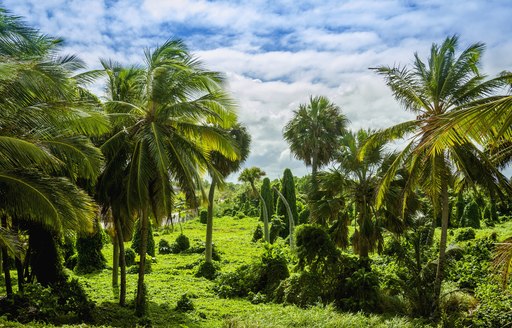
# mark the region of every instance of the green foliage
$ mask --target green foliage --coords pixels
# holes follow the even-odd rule
[[[370,266],[363,263],[357,270],[352,272],[348,276],[346,272],[344,272],[339,280],[335,293],[335,303],[337,307],[343,310],[356,311],[374,311],[378,309],[378,302],[379,280],[377,274],[371,270]]]
[[[211,262],[202,261],[199,265],[196,273],[195,274],[196,277],[203,277],[209,280],[214,280],[217,275],[219,268],[215,263]]]
[[[141,229],[140,224],[140,220],[137,220],[137,221],[135,225],[136,227],[132,242],[131,248],[140,256],[140,246],[141,240],[140,231]],[[147,249],[146,253],[154,258],[155,254],[155,244],[153,236],[152,226],[151,222],[149,225],[148,223],[147,244]]]
[[[135,264],[136,254],[134,250],[130,248],[125,248],[125,262],[127,267],[131,266]]]
[[[38,283],[25,284],[24,293],[15,294],[12,299],[5,298],[0,300],[0,315],[7,315],[8,319],[23,323],[27,323],[32,321],[55,322],[64,317],[73,317],[75,321],[91,321],[94,308],[94,303],[90,301],[82,287],[76,279],[69,281],[60,282],[50,287],[44,287]]]
[[[488,283],[486,284],[482,284],[476,288],[475,293],[476,298],[480,301],[480,305],[476,310],[472,318],[467,323],[473,327],[490,328],[496,328],[509,326],[512,321],[512,295],[508,290],[503,290],[495,283]]]
[[[180,234],[176,239],[172,246],[171,247],[171,252],[175,254],[185,251],[190,248],[190,242],[188,238],[188,237],[183,234]]]
[[[294,178],[290,169],[286,168],[283,173],[283,177],[282,181],[281,192],[287,201],[290,207],[292,213],[294,225],[298,225],[298,220],[299,216],[297,212],[296,196]],[[277,215],[284,218],[285,225],[284,229],[281,233],[281,236],[284,238],[289,235],[289,220],[287,211],[285,206],[281,199],[278,199],[277,206]]]
[[[251,264],[240,266],[233,272],[220,275],[216,285],[215,290],[220,297],[247,297],[251,291],[254,294],[261,293],[267,295],[271,295],[275,289],[279,286],[280,282],[289,276],[289,272],[286,259],[283,251],[278,245],[266,245],[266,249],[260,260]]]
[[[271,189],[270,182],[269,178],[264,178],[261,186],[260,193],[266,204],[267,210],[268,218],[272,218],[274,214],[275,210],[273,194]],[[260,211],[260,220],[263,221],[263,211]],[[261,203],[260,206],[262,206]]]
[[[310,222],[309,217],[310,219],[310,211],[309,207],[306,207],[299,213],[299,217],[297,225],[301,224],[305,224]]]
[[[104,269],[106,266],[106,260],[102,253],[102,249],[104,245],[104,235],[105,233],[97,220],[96,222],[94,234],[87,236],[88,235],[77,237],[76,246],[78,255],[77,259],[76,272],[80,274],[85,274],[95,272]]]
[[[456,236],[455,235],[455,240],[459,242],[468,240],[475,239],[476,234],[473,228],[464,228],[458,230]]]
[[[194,305],[192,301],[192,298],[188,295],[190,294],[182,294],[181,298],[179,299],[175,308],[176,311],[181,312],[189,312],[194,310]]]
[[[469,203],[468,203],[464,209],[464,211],[461,220],[459,224],[460,227],[471,227],[477,229],[481,228],[480,227],[480,221],[481,215],[478,204],[474,200]]]
[[[298,260],[298,266],[301,270],[308,266],[312,272],[327,270],[336,263],[339,254],[334,244],[325,230],[320,226],[316,225],[304,224],[296,228],[296,249]]]
[[[168,241],[164,239],[160,239],[160,240],[158,244],[158,253],[161,254],[170,254],[172,250],[171,247],[171,246]]]
[[[201,210],[200,213],[200,223],[204,224],[208,224],[207,223],[208,212],[205,210]]]
[[[270,243],[274,243],[281,234],[282,232],[286,230],[286,225],[285,223],[280,217],[274,216],[271,221],[270,234]]]
[[[254,231],[252,239],[252,242],[255,242],[262,239],[263,237],[263,229],[260,224],[258,224]]]
[[[277,289],[276,288],[274,299],[277,303],[287,303],[296,305],[303,308],[309,307],[319,303],[323,304],[328,300],[332,298],[326,295],[327,290],[324,287],[323,277],[317,273],[313,273],[305,271],[292,274],[288,279],[282,281]]]

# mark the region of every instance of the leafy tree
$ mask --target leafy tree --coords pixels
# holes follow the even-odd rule
[[[304,161],[307,166],[312,166],[311,183],[311,194],[314,195],[318,189],[317,173],[319,168],[326,165],[332,161],[335,149],[337,148],[338,140],[344,133],[348,120],[345,115],[341,113],[341,109],[325,97],[321,96],[310,97],[309,103],[299,105],[298,109],[294,111],[294,117],[284,126],[283,135],[285,139],[290,145],[290,149],[296,158]]]
[[[481,215],[479,207],[477,203],[473,200],[466,205],[459,224],[460,227],[470,227],[478,229],[480,228],[480,221]]]
[[[241,165],[247,158],[249,154],[251,138],[247,131],[246,127],[238,123],[229,130],[227,138],[231,141],[238,151],[237,152],[237,159],[230,159],[225,156],[219,151],[211,151],[211,160],[215,170],[224,177],[239,170]],[[207,226],[206,232],[205,257],[206,263],[211,263],[212,259],[213,242],[213,210],[214,194],[217,183],[214,178],[212,179],[208,199]]]
[[[220,152],[229,159],[236,159],[236,153],[229,140],[215,126],[221,126],[228,128],[236,119],[231,100],[223,90],[224,79],[221,74],[203,69],[201,63],[191,55],[183,43],[178,40],[169,40],[159,47],[145,52],[145,65],[134,69],[135,78],[130,79],[128,100],[109,99],[105,105],[108,113],[112,114],[112,124],[117,132],[102,144],[102,150],[108,159],[113,159],[106,166],[118,164],[119,176],[124,177],[125,194],[120,193],[121,199],[126,199],[127,212],[133,215],[137,213],[141,223],[141,254],[145,254],[147,249],[147,232],[150,218],[157,221],[172,215],[174,196],[173,181],[182,189],[190,203],[196,203],[195,186],[201,184],[203,172],[207,170],[214,174],[214,178],[221,180],[210,160],[210,152],[215,150]],[[145,302],[144,283],[145,256],[141,256],[137,286],[136,309],[137,315],[143,315]],[[126,158],[126,161],[116,162],[117,158]]]
[[[76,242],[77,254],[78,252],[76,271],[82,273],[89,273],[104,269],[106,264],[106,260],[102,253],[103,243],[103,231],[98,219],[96,220],[95,229],[92,236],[87,235],[78,237]]]
[[[281,187],[281,191],[280,191],[286,200],[290,209],[293,220],[292,222],[297,223],[298,221],[298,215],[297,211],[296,198],[294,178],[290,169],[284,169]],[[277,204],[277,214],[284,217],[284,220],[286,227],[282,234],[283,238],[290,234],[290,220],[288,212],[285,204],[280,198]]]
[[[150,222],[148,226],[146,233],[147,235],[147,239],[146,254],[141,253],[141,242],[142,238],[141,233],[141,224],[139,219],[135,224],[136,228],[132,241],[131,247],[140,257],[145,256],[145,254],[155,257],[155,244],[153,236],[152,225]]]
[[[373,136],[373,140],[395,140],[411,134],[412,138],[390,166],[378,191],[376,205],[380,206],[390,184],[399,168],[406,165],[409,176],[407,186],[403,194],[405,200],[417,185],[429,196],[437,213],[441,212],[442,222],[438,264],[435,285],[435,299],[438,303],[444,272],[447,233],[449,218],[449,205],[448,190],[450,182],[463,177],[474,183],[480,183],[489,188],[494,188],[497,182],[504,181],[503,177],[494,167],[482,151],[468,140],[459,137],[441,142],[436,133],[442,130],[440,122],[444,120],[445,114],[467,105],[471,102],[483,99],[504,83],[500,78],[488,80],[477,71],[484,45],[479,43],[471,45],[457,56],[458,37],[454,36],[448,38],[440,45],[432,44],[429,60],[424,63],[416,54],[412,68],[404,67],[390,67],[382,66],[375,69],[377,73],[384,76],[396,99],[403,104],[406,109],[416,114],[416,118],[381,131]]]
[[[261,195],[258,191],[255,186],[255,181],[261,177],[266,175],[266,173],[260,169],[256,167],[249,168],[245,168],[241,173],[238,179],[243,182],[247,182],[250,184],[254,194],[258,195],[260,201],[263,205],[261,207],[263,216],[264,228],[264,237],[266,242],[270,243],[269,226],[269,221],[266,203],[265,202]]]

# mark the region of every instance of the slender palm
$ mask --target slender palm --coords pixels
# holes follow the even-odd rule
[[[386,139],[391,140],[402,138],[407,135],[412,135],[411,139],[389,168],[379,189],[377,196],[377,206],[381,205],[385,195],[398,169],[405,164],[408,171],[408,181],[403,193],[405,200],[418,184],[431,199],[436,209],[441,211],[442,223],[439,258],[435,284],[435,300],[439,300],[441,284],[443,278],[449,213],[448,194],[449,183],[456,178],[464,177],[472,182],[482,182],[491,188],[504,177],[495,169],[481,151],[470,142],[455,142],[449,146],[431,142],[431,137],[445,114],[458,109],[473,101],[477,101],[491,95],[503,82],[501,78],[487,80],[478,73],[478,65],[484,46],[478,43],[470,46],[457,56],[456,53],[458,38],[455,36],[447,38],[440,46],[433,43],[428,61],[424,63],[416,53],[413,68],[389,67],[379,67],[374,70],[384,76],[396,99],[402,103],[406,109],[416,114],[416,119],[393,126],[374,135],[372,140]]]
[[[231,100],[223,90],[223,77],[218,73],[204,70],[198,60],[192,57],[181,41],[171,40],[152,51],[145,50],[145,64],[137,75],[132,99],[107,101],[106,106],[118,131],[102,145],[102,149],[108,158],[115,158],[120,152],[128,154],[127,164],[120,168],[125,176],[126,198],[129,213],[137,213],[141,223],[141,245],[136,303],[136,311],[138,315],[144,315],[144,279],[145,257],[147,245],[147,232],[150,218],[157,221],[172,215],[174,192],[172,186],[174,180],[183,191],[190,202],[196,202],[195,188],[201,181],[201,174],[208,169],[216,179],[222,180],[210,161],[210,152],[216,150],[233,161],[236,157],[236,153],[230,141],[215,126],[229,127],[236,119]]]
[[[238,156],[236,160],[231,160],[227,158],[221,153],[217,151],[212,151],[210,155],[213,167],[225,178],[230,174],[239,170],[241,165],[247,158],[249,154],[251,138],[247,131],[246,127],[240,124],[237,124],[228,131],[230,138],[237,149]],[[216,179],[212,179],[208,197],[208,204],[206,238],[205,250],[206,262],[212,262],[213,236],[213,206],[215,189],[217,185]]]
[[[328,164],[333,159],[333,155],[338,143],[339,138],[344,134],[348,120],[345,115],[341,113],[341,109],[325,97],[321,96],[311,97],[308,104],[301,104],[294,114],[293,118],[288,122],[284,128],[283,133],[285,139],[290,145],[290,149],[296,158],[304,161],[307,166],[312,166],[312,173],[311,177],[313,198],[318,189],[317,174],[318,169]]]
[[[255,181],[259,179],[267,174],[258,167],[250,167],[252,168],[247,168],[242,171],[238,179],[243,182],[247,182],[250,184],[254,194],[258,196],[261,203],[261,207],[264,224],[264,235],[265,241],[269,243],[270,241],[269,229],[268,214],[267,207],[265,201],[255,186]]]

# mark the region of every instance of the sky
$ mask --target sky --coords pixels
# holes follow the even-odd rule
[[[204,62],[208,69],[226,74],[229,89],[238,105],[239,120],[247,126],[252,137],[251,154],[243,167],[259,166],[272,179],[281,177],[284,168],[290,168],[295,176],[301,176],[311,171],[302,162],[294,158],[282,136],[282,130],[300,104],[307,103],[310,96],[323,95],[339,106],[351,122],[349,128],[353,130],[364,128],[384,128],[413,117],[395,101],[383,79],[368,68],[380,66],[410,65],[416,51],[425,61],[432,43],[440,43],[448,36],[458,34],[461,50],[473,43],[482,42],[487,45],[480,70],[491,77],[504,70],[512,70],[512,2],[508,0],[435,0],[429,1],[395,0],[302,1],[298,0],[252,1],[158,0],[70,0],[4,0],[1,4],[14,15],[22,16],[28,24],[48,35],[62,37],[65,41],[63,52],[76,54],[86,62],[91,69],[99,68],[99,58],[112,58],[124,64],[142,63],[144,49],[156,47],[170,38],[182,39],[194,55]],[[101,94],[101,87],[97,84],[95,91]],[[235,181],[237,176],[233,175],[230,180]]]

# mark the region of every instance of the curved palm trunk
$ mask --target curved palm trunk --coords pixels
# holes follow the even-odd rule
[[[117,234],[116,234],[113,239],[113,258],[112,279],[112,287],[118,287],[118,280],[119,266],[119,242]]]
[[[119,305],[124,307],[126,300],[126,266],[125,257],[124,238],[120,220],[119,218],[114,218],[114,223],[116,231],[116,235],[119,249],[119,254],[120,280],[120,284]]]
[[[449,219],[449,203],[448,186],[447,175],[441,181],[441,200],[442,204],[441,229],[440,246],[438,263],[435,282],[434,285],[434,300],[435,304],[434,309],[434,316],[438,317],[440,308],[440,300],[441,286],[444,275],[445,258],[446,250],[447,238],[447,234]]]
[[[290,247],[293,251],[294,247],[294,220],[291,209],[288,202],[282,193],[275,187],[272,188],[277,192],[277,193],[281,200],[285,206],[289,219],[289,237]]]
[[[262,196],[261,195],[255,187],[254,182],[251,181],[250,183],[253,190],[259,197],[260,201],[261,201],[263,218],[264,222],[264,237],[266,242],[270,243],[269,230],[268,213],[266,203]]]
[[[12,287],[12,282],[10,274],[9,258],[7,250],[7,247],[2,247],[2,269],[4,273],[6,294],[8,298],[12,297],[13,292]],[[1,220],[1,225],[3,228],[7,228],[7,217],[3,214]]]
[[[145,315],[146,309],[146,294],[144,282],[146,257],[148,237],[148,218],[147,209],[144,208],[141,212],[142,212],[141,218],[141,228],[140,232],[141,234],[140,257],[138,277],[137,291],[136,302],[136,315],[140,317]]]
[[[213,238],[213,208],[214,194],[216,185],[215,180],[212,179],[212,181],[209,192],[208,199],[207,219],[206,234],[205,254],[205,258],[206,262],[210,263],[212,262]]]

